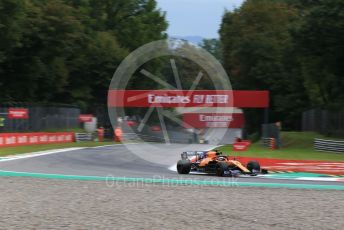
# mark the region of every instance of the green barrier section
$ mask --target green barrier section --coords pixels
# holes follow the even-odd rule
[[[265,175],[265,177],[270,178],[291,178],[306,177],[329,177],[328,175],[324,174],[309,173],[305,172],[295,172],[291,173],[277,173]],[[342,176],[338,176],[338,178],[343,178]]]
[[[273,183],[261,183],[243,182],[221,181],[186,180],[176,179],[160,179],[138,178],[113,177],[83,176],[72,175],[50,174],[32,173],[20,172],[4,171],[0,171],[0,176],[7,177],[28,177],[37,178],[52,179],[75,180],[100,181],[115,182],[124,182],[147,183],[152,183],[166,185],[183,185],[214,186],[237,187],[257,187],[280,188],[310,189],[329,190],[344,190],[344,186],[338,185],[328,185],[306,184],[295,184]]]

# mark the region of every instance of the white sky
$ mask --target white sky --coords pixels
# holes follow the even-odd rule
[[[173,36],[187,36],[192,35],[201,36],[205,38],[217,38],[220,25],[223,13],[224,13],[225,9],[230,10],[241,5],[244,0],[157,0],[159,8],[167,13],[167,19],[169,22],[168,34]]]

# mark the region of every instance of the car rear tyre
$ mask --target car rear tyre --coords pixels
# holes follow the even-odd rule
[[[249,161],[247,165],[247,169],[251,172],[255,171],[256,172],[260,172],[260,166],[259,162],[255,161]]]
[[[225,175],[225,172],[230,172],[228,164],[224,162],[219,162],[217,163],[216,174],[217,176],[222,177]]]
[[[191,162],[188,160],[179,160],[177,164],[177,170],[179,174],[189,174],[191,170]]]

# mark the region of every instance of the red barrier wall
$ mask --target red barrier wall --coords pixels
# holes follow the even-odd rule
[[[72,132],[47,133],[45,132],[38,132],[36,133],[0,133],[0,147],[13,146],[33,145],[38,144],[42,144],[63,143],[74,142],[74,133]]]

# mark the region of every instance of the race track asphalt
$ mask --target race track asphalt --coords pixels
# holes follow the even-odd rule
[[[207,150],[216,146],[208,145],[190,145],[172,144],[168,145],[162,144],[152,144],[147,148],[139,144],[131,144],[126,146],[121,144],[94,148],[87,148],[40,156],[7,161],[0,161],[0,170],[7,171],[52,174],[74,175],[85,176],[100,176],[105,177],[109,176],[131,178],[131,177],[140,178],[144,178],[161,179],[159,178],[174,179],[207,180],[231,181],[231,178],[218,178],[214,176],[204,175],[180,175],[168,168],[175,164],[180,157],[181,151]],[[343,185],[343,182],[307,181],[300,181],[288,179],[277,179],[253,177],[241,177],[236,180],[240,182],[265,183],[300,184],[335,185]]]

